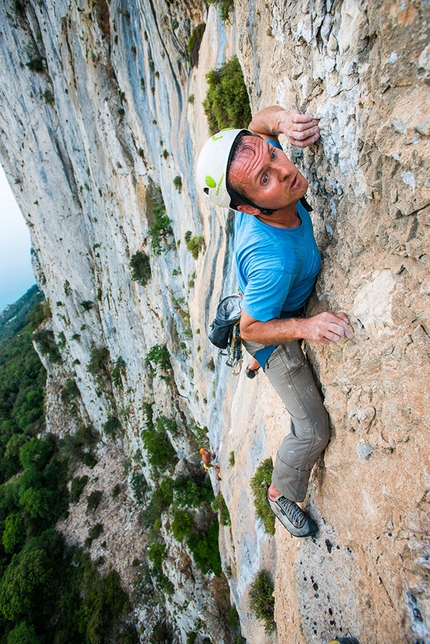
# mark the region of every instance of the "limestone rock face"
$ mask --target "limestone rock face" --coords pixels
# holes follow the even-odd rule
[[[221,488],[233,523],[219,532],[223,563],[247,642],[320,643],[348,633],[364,644],[430,641],[429,566],[429,422],[430,342],[429,215],[430,193],[429,8],[427,2],[273,0],[269,2],[236,0],[230,26],[222,24],[216,6],[197,2],[153,3],[148,0],[83,2],[5,0],[0,7],[0,157],[30,229],[38,280],[51,303],[53,331],[62,346],[63,368],[75,378],[81,395],[81,411],[99,431],[112,414],[121,419],[125,436],[112,452],[110,472],[121,478],[117,463],[126,456],[133,467],[146,469],[134,456],[143,449],[144,402],[152,402],[157,414],[177,418],[179,423],[209,427],[212,448],[218,450],[222,473]],[[197,190],[194,177],[195,157],[209,133],[201,104],[206,92],[205,72],[235,53],[241,61],[253,112],[275,103],[313,113],[320,118],[321,142],[303,151],[286,144],[285,149],[307,177],[315,234],[323,256],[323,266],[308,313],[345,310],[354,328],[355,338],[330,346],[308,345],[307,352],[320,384],[331,419],[332,438],[313,474],[306,504],[321,529],[316,539],[297,541],[280,528],[269,538],[255,518],[249,481],[261,460],[273,455],[289,427],[289,417],[261,372],[255,380],[233,376],[205,336],[218,299],[236,289],[232,252],[232,214],[213,210]],[[217,589],[195,571],[187,576],[184,553],[172,537],[163,567],[177,589],[166,610],[178,622],[177,639],[184,642],[198,619],[209,619],[213,641],[230,642],[231,634],[216,609]],[[277,633],[269,637],[249,609],[249,585],[261,567],[274,573]],[[111,367],[123,359],[122,386],[102,387],[88,367],[93,350],[107,347]],[[151,347],[167,345],[173,372],[169,382],[146,364]],[[150,256],[151,278],[144,287],[131,279],[129,260],[139,249]],[[128,540],[116,539],[112,559],[128,584],[132,576]],[[154,204],[161,196],[171,224],[154,251]],[[187,43],[195,25],[207,22],[196,67],[188,63]],[[171,440],[184,464],[197,462],[195,443],[184,434]],[[187,231],[204,238],[205,247],[195,260],[183,240]],[[137,511],[130,494],[119,521],[132,532]],[[63,530],[79,541],[79,516]],[[146,539],[136,531],[136,559],[141,558]],[[144,642],[146,617],[143,607],[138,617]],[[97,447],[101,456],[112,446],[107,439]],[[58,428],[53,403],[49,422]]]

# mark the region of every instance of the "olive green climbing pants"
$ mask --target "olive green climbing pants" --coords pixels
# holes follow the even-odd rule
[[[312,467],[329,441],[329,429],[328,416],[309,366],[298,341],[278,345],[263,366],[266,375],[284,404],[291,418],[290,433],[285,436],[278,451],[272,478],[273,485],[290,501],[300,502],[305,499],[307,488]],[[242,341],[248,351],[252,356],[265,345],[252,342]]]

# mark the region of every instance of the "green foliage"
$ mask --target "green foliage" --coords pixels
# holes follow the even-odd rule
[[[235,455],[234,451],[231,451],[229,457],[229,466],[232,467],[235,465]]]
[[[162,561],[163,561],[166,548],[165,544],[158,542],[154,542],[150,547],[148,551],[148,558],[152,563],[154,568],[161,568]]]
[[[33,338],[38,347],[39,352],[44,356],[47,355],[51,363],[58,364],[62,362],[61,356],[56,343],[53,331],[48,329],[43,329],[33,334]]]
[[[238,57],[233,56],[220,67],[209,71],[206,77],[208,84],[208,90],[203,105],[208,121],[209,130],[212,135],[225,128],[242,128],[247,127],[252,118],[248,95]]]
[[[99,505],[101,501],[102,495],[103,497],[103,492],[99,490],[95,490],[89,494],[87,497],[87,513],[96,510]]]
[[[89,538],[91,541],[96,539],[103,533],[104,529],[103,524],[99,523],[96,524],[90,527],[88,534],[89,534]]]
[[[40,73],[45,71],[44,65],[43,61],[45,60],[42,58],[34,58],[25,64],[32,71]]]
[[[152,426],[147,428],[142,434],[143,443],[148,456],[148,462],[153,467],[154,471],[159,473],[172,470],[176,464],[178,460],[176,453],[169,439],[167,432],[164,428],[156,427]]]
[[[54,445],[52,441],[48,441],[33,437],[29,442],[23,445],[20,451],[20,460],[24,469],[36,468],[37,470],[41,470],[45,468],[54,450]]]
[[[89,479],[88,475],[84,475],[79,477],[75,477],[72,479],[69,497],[69,503],[77,503],[80,497],[82,492],[86,485]]]
[[[201,427],[197,425],[192,425],[191,429],[196,439],[199,448],[205,448],[210,450],[210,444],[208,430],[207,426]]]
[[[112,372],[112,381],[114,385],[120,388],[123,388],[122,376],[125,375],[126,369],[126,364],[121,355],[116,360],[114,368]]]
[[[134,629],[124,628],[130,608],[125,594],[120,587],[118,575],[113,571],[103,578],[94,563],[77,548],[68,548],[54,526],[67,510],[69,498],[67,486],[67,466],[76,456],[94,458],[83,449],[91,449],[98,437],[91,426],[82,426],[74,436],[67,436],[60,441],[49,435],[40,438],[44,426],[43,396],[46,374],[32,345],[31,330],[43,320],[48,307],[40,306],[20,319],[19,335],[8,335],[3,342],[0,322],[0,523],[2,530],[0,549],[0,605],[1,641],[5,644],[67,644],[111,641],[134,644],[138,641]],[[80,494],[88,477],[77,477],[72,483],[70,497]],[[90,494],[88,505],[95,508],[98,499]],[[90,534],[94,539],[101,527],[94,527]]]
[[[172,596],[174,593],[174,585],[166,575],[161,572],[156,576],[156,580],[157,588],[165,595]]]
[[[178,175],[174,177],[173,182],[174,187],[176,188],[179,193],[181,193],[182,187],[182,179],[180,175]]]
[[[199,51],[202,39],[205,31],[206,23],[202,22],[195,27],[188,41],[187,50],[188,48],[188,60],[191,66],[198,66],[199,55]]]
[[[184,238],[186,244],[187,250],[189,250],[195,260],[198,258],[200,252],[204,252],[206,248],[204,238],[203,236],[196,236],[192,237],[191,231],[186,231]]]
[[[123,429],[120,420],[115,416],[110,416],[104,424],[103,427],[104,433],[111,438],[115,439],[123,433]]]
[[[111,495],[113,499],[117,498],[117,497],[120,493],[122,489],[122,487],[120,483],[116,483],[111,492]]]
[[[131,258],[129,264],[131,271],[131,279],[138,282],[142,286],[146,286],[151,277],[151,271],[150,260],[148,256],[142,251],[137,251]]]
[[[27,615],[34,619],[39,611],[43,614],[48,613],[52,600],[50,596],[54,582],[54,572],[50,559],[44,549],[30,549],[21,551],[18,555],[14,555],[0,583],[0,610],[8,620],[15,621]],[[42,600],[46,598],[47,604]]]
[[[17,548],[21,548],[25,541],[26,537],[26,531],[25,522],[20,512],[14,512],[6,517],[4,530],[2,538],[2,541],[4,549],[7,553],[13,553]]]
[[[231,526],[231,519],[228,507],[222,494],[219,492],[217,496],[217,503],[221,525],[226,526]]]
[[[42,644],[42,638],[38,637],[33,626],[28,624],[24,621],[22,621],[9,632],[7,639],[7,644]]]
[[[268,635],[276,629],[276,624],[274,620],[274,612],[275,602],[273,594],[274,590],[274,585],[268,572],[262,569],[257,575],[251,585],[250,594],[250,608],[257,618],[265,622],[265,630]]]
[[[44,102],[48,104],[51,103],[55,102],[55,98],[54,95],[51,90],[47,89],[43,94]]]
[[[204,503],[211,505],[214,500],[213,490],[211,485],[210,478],[199,472],[199,478],[178,478],[173,483],[173,506],[176,508],[198,508]]]
[[[4,452],[4,456],[1,462],[0,470],[4,475],[4,479],[8,479],[19,470],[21,465],[19,456],[21,448],[28,440],[28,436],[21,434],[12,434],[12,435],[7,442]],[[7,421],[3,421],[3,430],[7,431],[1,436],[2,442],[7,439],[8,434],[7,430],[8,426]]]
[[[275,516],[267,504],[266,499],[266,486],[269,486],[271,481],[273,469],[273,464],[270,457],[262,462],[257,469],[250,483],[254,496],[254,504],[257,516],[262,521],[266,533],[273,535],[275,534]]]
[[[208,4],[213,4],[218,3],[220,6],[220,16],[223,22],[228,23],[230,22],[230,14],[234,7],[234,0],[207,0]]]
[[[163,512],[169,508],[173,500],[173,483],[171,479],[163,479],[160,483],[152,492],[149,502],[146,507],[142,512],[140,518],[141,523],[144,528],[149,529],[153,528],[155,523],[159,520]]]
[[[66,382],[61,393],[61,400],[65,403],[73,403],[71,402],[80,396],[80,392],[75,380],[72,378],[68,378]]]
[[[139,504],[143,503],[145,496],[149,488],[145,477],[143,473],[139,471],[133,471],[131,476],[130,483],[134,496],[136,500]]]
[[[160,255],[164,250],[168,250],[172,247],[168,242],[168,237],[173,235],[173,231],[171,225],[171,221],[166,213],[164,202],[161,194],[161,190],[157,189],[155,196],[151,200],[150,206],[152,214],[155,218],[154,224],[148,229],[148,235],[151,240],[151,249],[155,255]]]
[[[160,366],[161,370],[165,372],[171,369],[170,356],[166,345],[155,345],[148,350],[147,358],[147,362]],[[155,373],[152,374],[155,375]]]
[[[189,536],[186,542],[192,553],[194,561],[204,575],[205,574],[212,572],[219,577],[222,571],[218,540],[219,529],[218,520],[214,519],[208,528],[206,532],[195,532]]]
[[[173,640],[173,635],[172,630],[170,626],[167,622],[163,621],[159,621],[154,627],[149,641],[150,644],[172,644]]]
[[[87,366],[87,371],[95,377],[96,381],[101,388],[106,388],[110,382],[110,355],[108,349],[103,346],[101,347],[95,347],[91,350],[90,361]]]
[[[86,447],[90,448],[94,446],[98,441],[99,434],[95,430],[92,425],[81,425],[77,431],[75,435],[75,439],[78,445],[82,447]]]
[[[92,309],[94,305],[92,301],[86,300],[81,302],[81,305],[84,311],[88,311]]]
[[[91,425],[82,425],[77,431],[74,436],[68,435],[63,438],[60,443],[61,451],[64,457],[71,460],[71,462],[79,461],[91,467],[97,462],[94,457],[91,451],[95,444],[98,442],[99,436],[98,434]]]
[[[43,302],[43,293],[34,285],[15,303],[7,307],[6,310],[0,313],[0,347],[4,345],[8,340],[19,333],[30,321],[30,327],[32,331],[43,322],[46,317],[49,317],[49,307],[47,302]]]
[[[187,511],[175,510],[174,517],[171,525],[172,533],[176,540],[181,541],[186,537],[188,537],[191,535],[193,526],[193,518],[191,514]]]

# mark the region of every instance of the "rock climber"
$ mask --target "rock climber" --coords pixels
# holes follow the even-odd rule
[[[225,130],[211,137],[204,146],[199,156],[196,172],[198,183],[214,204],[235,209],[235,257],[239,290],[242,295],[241,335],[245,348],[256,360],[250,365],[253,370],[260,364],[291,416],[290,433],[285,436],[277,453],[271,484],[267,490],[267,502],[278,519],[294,537],[312,537],[318,530],[317,524],[298,504],[305,500],[311,469],[329,440],[328,416],[300,344],[301,339],[326,345],[354,335],[345,312],[325,312],[308,318],[304,318],[304,308],[314,287],[321,263],[320,254],[315,241],[307,202],[303,199],[309,183],[282,150],[277,136],[284,134],[293,146],[304,147],[316,142],[320,137],[318,121],[309,115],[273,106],[261,111],[254,117],[247,130]]]
[[[216,479],[220,481],[222,480],[220,477],[220,468],[218,464],[212,463],[212,461],[216,458],[215,454],[211,454],[206,448],[200,448],[199,452],[201,456],[201,464],[207,473],[210,469],[214,469],[216,475]]]

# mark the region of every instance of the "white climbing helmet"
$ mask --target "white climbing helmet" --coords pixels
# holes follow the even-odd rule
[[[238,136],[243,132],[250,132],[245,129],[225,129],[210,138],[203,147],[201,151],[197,162],[196,171],[197,182],[214,204],[223,207],[230,207],[232,200],[227,188],[226,178],[234,144]]]

